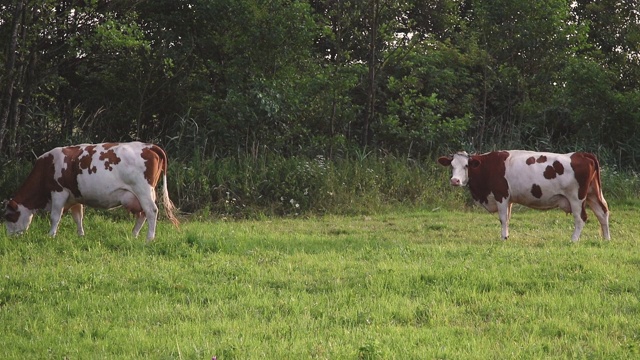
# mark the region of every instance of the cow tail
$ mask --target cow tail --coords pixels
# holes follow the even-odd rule
[[[174,212],[177,209],[171,200],[169,196],[168,187],[167,177],[168,167],[168,159],[166,154],[162,149],[161,151],[163,156],[162,157],[163,186],[162,195],[162,201],[166,216],[172,222],[175,227],[179,227],[179,220],[175,217]]]
[[[600,175],[600,165],[598,160],[596,156],[592,154],[588,154],[588,158],[589,157],[594,161],[595,165],[595,181],[597,185],[597,195],[599,200],[602,204],[604,209],[608,212],[608,205],[605,199],[604,198],[603,192]]]

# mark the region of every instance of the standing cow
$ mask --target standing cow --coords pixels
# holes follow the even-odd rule
[[[480,155],[469,155],[465,152],[459,152],[453,155],[439,158],[437,162],[444,166],[452,166],[451,186],[468,186],[474,200],[483,206],[491,213],[498,212],[502,228],[502,238],[506,240],[509,234],[508,227],[513,203],[521,204],[531,208],[544,210],[558,208],[574,215],[575,229],[572,236],[572,241],[578,241],[587,217],[585,206],[587,202],[600,222],[603,238],[609,241],[609,209],[602,193],[599,162],[593,154],[581,152],[561,154],[516,150],[491,152]]]
[[[174,225],[178,226],[178,221],[173,214],[174,206],[169,198],[166,179],[167,165],[167,156],[163,149],[156,145],[138,142],[121,143],[86,144],[55,148],[38,157],[30,174],[13,197],[7,202],[5,210],[5,222],[9,234],[19,233],[28,229],[34,213],[39,209],[45,209],[51,213],[51,228],[49,234],[55,236],[63,212],[68,209],[76,223],[78,235],[84,235],[83,221],[83,205],[107,209],[122,206],[135,215],[136,223],[133,229],[133,235],[137,236],[146,219],[149,219],[147,241],[154,239],[158,212],[155,189],[162,174],[163,178],[162,201],[167,215]]]

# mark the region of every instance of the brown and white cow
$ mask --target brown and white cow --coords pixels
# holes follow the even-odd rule
[[[559,208],[574,215],[575,229],[572,236],[572,241],[578,240],[587,218],[585,207],[587,202],[601,224],[602,235],[606,240],[610,240],[609,225],[609,209],[602,193],[599,162],[593,154],[581,152],[562,154],[516,150],[491,152],[480,155],[469,155],[465,152],[459,152],[450,156],[438,158],[438,164],[452,167],[451,186],[468,186],[474,200],[483,206],[491,213],[498,212],[502,228],[502,238],[507,239],[509,235],[508,227],[513,202],[532,208],[541,210]]]
[[[155,189],[161,175],[163,179],[162,201],[167,215],[174,225],[178,226],[178,221],[172,212],[175,208],[168,195],[166,175],[167,169],[167,157],[165,151],[157,145],[136,142],[121,143],[86,144],[55,148],[38,157],[30,174],[12,198],[7,202],[5,210],[5,221],[9,235],[19,233],[27,230],[32,220],[33,214],[41,208],[51,212],[51,228],[49,234],[55,236],[63,211],[69,210],[76,223],[78,235],[84,235],[83,221],[83,205],[107,209],[123,206],[137,217],[132,235],[137,236],[146,219],[149,223],[148,228],[147,241],[154,239],[158,212]]]

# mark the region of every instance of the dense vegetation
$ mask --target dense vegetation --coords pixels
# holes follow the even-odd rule
[[[0,4],[0,112],[0,159],[5,173],[16,174],[37,155],[55,146],[84,142],[144,140],[165,146],[174,164],[173,194],[185,207],[202,209],[232,193],[245,193],[253,186],[264,206],[278,208],[277,199],[302,201],[273,187],[287,183],[287,171],[321,162],[331,168],[359,164],[363,158],[396,163],[393,168],[429,171],[435,153],[453,150],[483,151],[499,148],[521,148],[561,151],[587,150],[597,153],[611,170],[635,171],[640,164],[640,3],[636,0],[617,1],[553,0],[526,2],[515,0],[482,1],[476,0],[184,0],[130,1],[12,0]],[[262,182],[235,187],[216,174],[222,167],[224,176],[247,176],[265,170]],[[4,176],[3,198],[9,195],[16,177]],[[389,169],[378,163],[367,168],[385,170],[374,175],[385,178]],[[199,187],[207,190],[204,202],[200,198]],[[304,193],[305,188],[298,184],[293,191]]]

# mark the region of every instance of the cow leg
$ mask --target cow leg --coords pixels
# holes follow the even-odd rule
[[[603,198],[601,202],[601,199],[596,194],[590,193],[587,198],[587,202],[597,218],[601,226],[602,235],[605,240],[610,240],[609,221],[609,212],[608,207]]]
[[[501,234],[503,240],[507,240],[509,235],[509,228],[508,228],[511,215],[512,202],[505,200],[501,203],[497,203],[498,210],[499,214],[499,218],[502,226],[502,230]]]
[[[145,213],[149,215],[147,215],[148,221],[148,229],[147,242],[148,242],[152,241],[155,237],[155,233],[158,214],[158,209],[157,205],[153,202],[151,202],[151,210],[147,211],[145,209]]]
[[[62,208],[55,207],[52,207],[50,215],[51,222],[51,226],[50,230],[49,235],[53,237],[57,234],[57,231],[62,214],[63,213]]]
[[[147,242],[152,241],[155,237],[155,233],[158,214],[158,208],[155,202],[155,195],[154,191],[151,187],[144,196],[137,196],[143,211],[148,221],[148,229]]]
[[[136,237],[138,236],[141,229],[146,220],[146,216],[144,212],[141,212],[133,214],[136,218],[136,223],[133,229],[133,236]]]
[[[83,236],[85,235],[83,227],[83,205],[81,204],[77,204],[69,208],[71,215],[75,222],[77,226],[77,232],[79,236]]]
[[[579,239],[584,226],[587,219],[587,215],[585,209],[585,201],[575,200],[571,202],[572,213],[574,217],[574,227],[575,225],[574,231],[572,235],[572,241],[576,243]]]
[[[136,222],[132,231],[132,236],[137,237],[141,229],[145,222],[147,217],[145,213],[147,211],[149,211],[148,204],[143,204],[140,200],[137,195],[131,192],[127,191],[121,195],[120,201],[123,206],[135,216]],[[151,220],[150,225],[151,227]]]
[[[51,200],[50,215],[51,223],[51,227],[49,235],[53,237],[57,234],[57,230],[64,210],[64,205],[68,198],[68,194],[64,192],[52,192]]]

